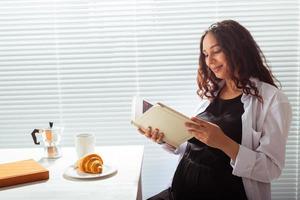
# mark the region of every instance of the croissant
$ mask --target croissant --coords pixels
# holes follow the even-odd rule
[[[100,173],[102,173],[103,167],[103,161],[101,157],[97,154],[93,154],[95,153],[86,155],[78,160],[77,163],[78,170],[82,172],[95,174]]]

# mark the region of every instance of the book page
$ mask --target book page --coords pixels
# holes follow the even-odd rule
[[[184,124],[188,121],[191,121],[190,118],[165,105],[161,103],[157,103],[154,105],[147,105],[147,101],[145,106],[151,106],[145,113],[134,119],[131,123],[136,126],[144,129],[148,127],[157,128],[165,134],[163,140],[167,143],[175,147],[180,147],[178,146],[192,137],[192,136],[187,130]]]
[[[144,113],[150,108],[154,105],[150,103],[150,102],[139,96],[134,96],[132,102],[132,115],[131,120],[133,120],[133,121],[137,118],[139,117]]]

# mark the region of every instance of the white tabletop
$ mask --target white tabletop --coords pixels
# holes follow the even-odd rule
[[[23,184],[15,186],[0,188],[0,200],[22,200],[26,199],[33,200],[76,200],[93,200],[97,199],[106,200],[116,200],[120,199],[125,200],[138,200],[142,199],[141,190],[141,179],[140,181],[143,156],[143,146],[105,146],[101,147],[97,147],[95,151],[103,157],[104,162],[117,168],[118,172],[113,175],[105,178],[84,180],[80,179],[70,179],[67,177],[63,176],[64,171],[77,160],[76,154],[74,148],[68,147],[62,149],[63,155],[60,159],[46,159],[41,157],[43,152],[42,148],[27,148],[5,149],[0,149],[0,163],[29,159],[34,159],[40,163],[49,170],[49,180]]]

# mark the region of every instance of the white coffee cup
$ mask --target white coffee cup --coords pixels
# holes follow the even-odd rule
[[[77,154],[78,158],[80,158],[87,154],[96,152],[95,151],[95,138],[94,134],[86,133],[80,133],[75,136],[75,147]]]

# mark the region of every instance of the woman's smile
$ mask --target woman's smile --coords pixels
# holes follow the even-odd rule
[[[210,69],[214,72],[212,73],[217,74],[221,72],[223,68],[223,65],[218,65],[220,66],[210,67]]]

